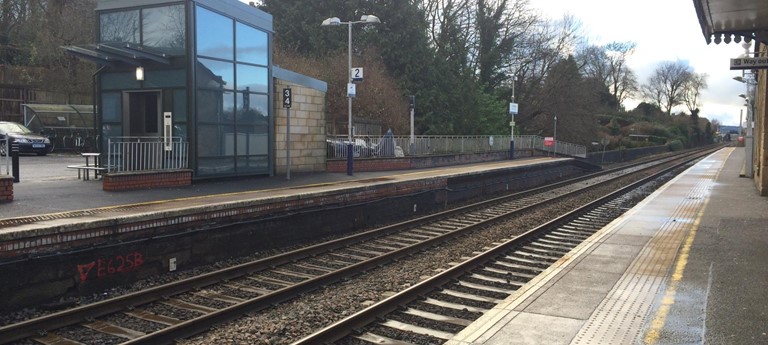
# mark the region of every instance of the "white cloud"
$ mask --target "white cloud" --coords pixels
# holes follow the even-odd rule
[[[644,83],[657,64],[663,61],[687,61],[694,71],[708,74],[708,89],[703,92],[700,116],[712,119],[717,119],[724,125],[738,125],[740,112],[743,102],[737,95],[745,92],[745,85],[731,78],[742,74],[738,71],[730,71],[728,59],[740,56],[744,50],[738,43],[707,45],[697,18],[693,3],[689,1],[650,0],[640,1],[592,0],[530,0],[531,7],[540,10],[544,16],[557,19],[568,13],[581,21],[586,34],[592,44],[603,44],[613,41],[631,41],[637,43],[635,53],[628,59],[628,66],[635,71],[640,82]],[[635,106],[638,102],[634,100],[624,105],[630,107]]]

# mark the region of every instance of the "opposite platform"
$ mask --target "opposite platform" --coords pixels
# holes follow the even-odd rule
[[[533,280],[447,343],[453,345],[480,344],[744,344],[768,343],[768,295],[764,292],[768,282],[768,200],[758,195],[751,180],[738,178],[744,157],[744,149],[725,148],[703,160],[665,185],[628,212],[597,233],[552,267]]]

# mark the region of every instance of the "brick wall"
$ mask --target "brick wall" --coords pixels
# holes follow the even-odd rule
[[[132,172],[118,173],[103,174],[102,189],[105,191],[118,191],[144,189],[148,189],[162,187],[168,187],[187,186],[191,185],[192,179],[192,170],[184,169],[183,170],[163,171]]]
[[[391,158],[359,158],[354,160],[353,165],[353,170],[359,172],[382,171],[388,171],[416,169],[464,164],[497,161],[508,159],[508,154],[505,152],[496,152],[494,153],[462,154],[456,155],[444,155]],[[326,172],[332,172],[339,173],[347,171],[347,162],[345,158],[344,160],[328,160],[326,164]]]
[[[326,168],[326,159],[325,100],[325,93],[314,89],[289,83],[279,79],[275,79],[275,139],[276,143],[275,150],[275,169],[277,174],[286,173],[287,109],[282,106],[283,99],[282,92],[283,88],[290,87],[292,91],[292,106],[290,110],[290,156],[292,172],[324,172]]]
[[[13,186],[14,176],[0,176],[0,203],[4,203],[13,201]]]

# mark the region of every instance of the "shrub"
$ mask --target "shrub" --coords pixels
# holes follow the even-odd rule
[[[670,151],[678,151],[683,149],[684,147],[683,143],[679,140],[673,140],[669,142],[668,142],[667,146],[669,147]]]

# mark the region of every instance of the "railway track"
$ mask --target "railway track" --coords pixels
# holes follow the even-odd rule
[[[477,228],[551,201],[579,193],[626,174],[631,170],[644,171],[657,168],[657,163],[645,163],[640,165],[593,175],[444,212],[438,214],[388,226],[269,258],[235,266],[187,279],[6,326],[0,327],[0,344],[22,340],[45,344],[80,344],[87,343],[110,344],[169,343],[204,331],[217,324],[246,314],[265,309],[307,293],[449,241],[454,238],[468,235]],[[565,235],[552,234],[546,241],[528,246],[529,255],[555,257],[549,251],[565,251],[569,246],[551,241]],[[512,267],[519,269],[522,276],[533,276],[545,266],[523,266],[519,263],[511,263]],[[496,293],[514,291],[508,286],[497,289]],[[472,285],[481,282],[483,277],[475,276]],[[576,237],[567,237],[574,246]],[[467,310],[483,311],[482,306]],[[484,303],[493,303],[492,297]]]
[[[448,270],[360,312],[298,341],[293,345],[334,343],[344,345],[373,344],[441,344],[450,339],[496,305],[500,303],[542,272],[563,258],[566,254],[613,220],[625,212],[631,202],[631,193],[618,196],[610,195],[536,228],[519,237],[500,244],[476,256],[456,265]],[[633,189],[635,184],[626,188]]]

